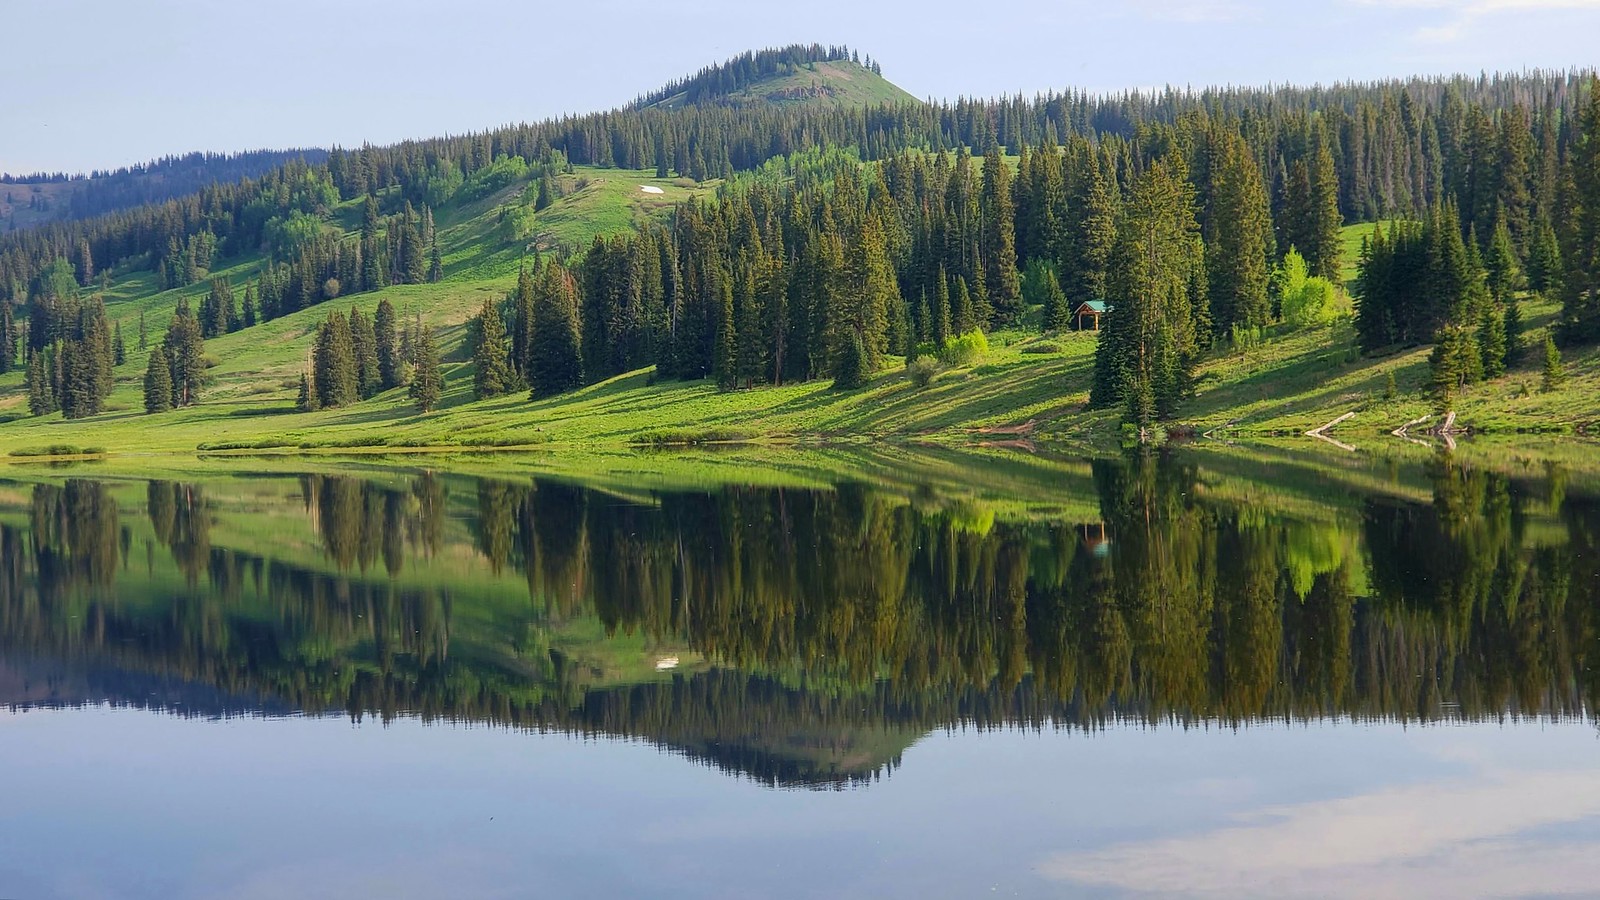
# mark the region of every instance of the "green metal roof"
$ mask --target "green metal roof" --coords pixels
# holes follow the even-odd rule
[[[1088,311],[1095,313],[1103,313],[1107,311],[1108,307],[1105,301],[1097,300],[1089,300],[1081,303],[1078,308],[1078,312]]]

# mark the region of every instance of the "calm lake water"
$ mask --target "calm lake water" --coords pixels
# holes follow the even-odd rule
[[[525,897],[1594,896],[1600,889],[1600,673],[1600,486],[1553,466],[1491,471],[1435,460],[1320,467],[1286,459],[1176,454],[1089,462],[991,458],[875,467],[871,477],[766,472],[744,484],[645,474],[549,478],[478,461],[442,467],[345,463],[302,473],[265,460],[162,481],[95,467],[0,469],[0,897]]]

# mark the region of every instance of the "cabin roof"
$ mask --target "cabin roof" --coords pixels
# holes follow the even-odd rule
[[[1080,303],[1076,311],[1079,312],[1085,312],[1102,313],[1106,312],[1109,308],[1106,302],[1102,300],[1088,300]]]

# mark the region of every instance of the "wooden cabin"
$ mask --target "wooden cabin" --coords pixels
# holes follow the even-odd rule
[[[1074,311],[1074,319],[1076,330],[1099,330],[1101,317],[1107,312],[1109,306],[1102,300],[1088,300],[1080,303]]]

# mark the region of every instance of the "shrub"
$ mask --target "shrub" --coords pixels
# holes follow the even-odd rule
[[[907,377],[916,388],[924,388],[928,386],[938,371],[938,364],[933,358],[926,356],[919,356],[907,364],[906,369]]]
[[[989,348],[988,339],[980,329],[974,329],[964,334],[947,340],[940,356],[941,362],[950,367],[957,368],[970,366],[982,358]]]
[[[1050,341],[1042,341],[1025,346],[1020,350],[1024,354],[1054,354],[1062,352],[1062,346],[1056,342]]]

